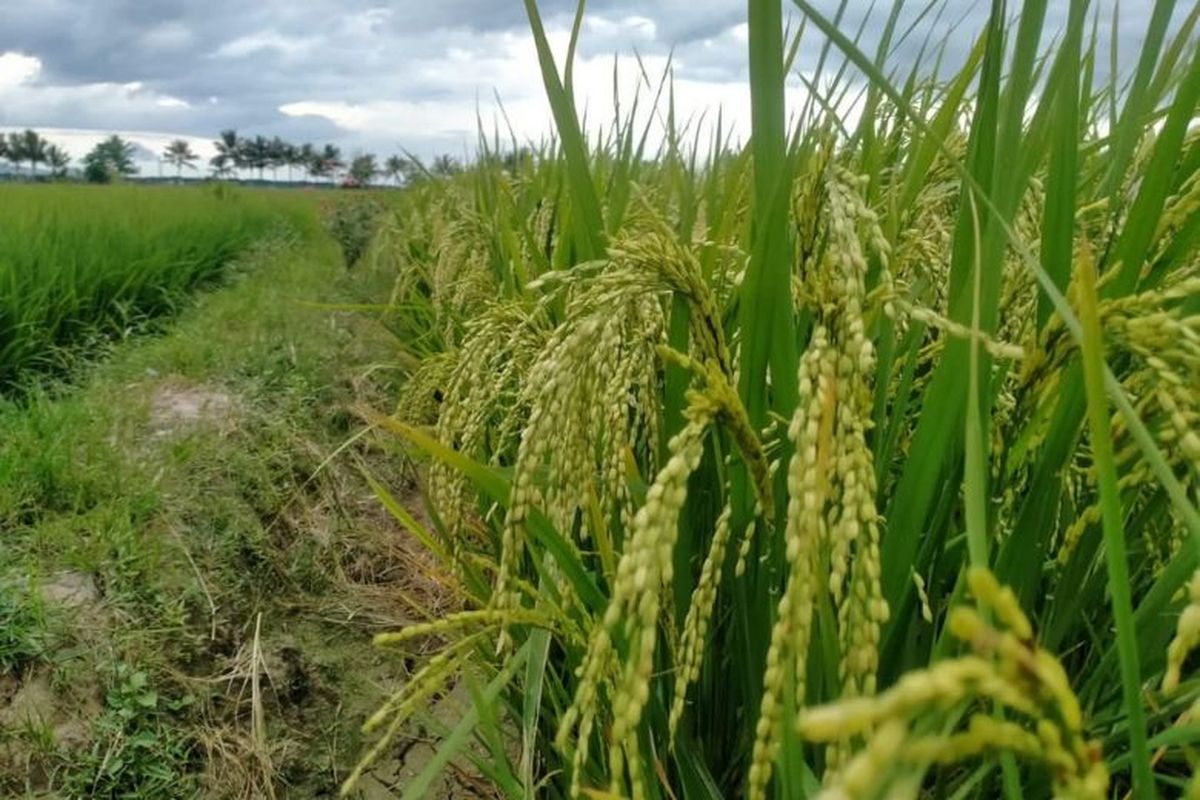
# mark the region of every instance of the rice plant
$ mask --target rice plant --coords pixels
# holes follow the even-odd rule
[[[10,186],[0,189],[0,202],[7,211],[0,220],[0,391],[9,390],[40,375],[62,372],[106,340],[120,338],[153,318],[170,313],[196,288],[220,280],[232,259],[284,218],[301,225],[299,209],[308,199],[297,201],[295,210],[249,194],[162,187]]]
[[[1195,123],[1200,86],[1199,11],[1156,2],[1132,73],[1098,79],[1098,66],[1119,61],[1097,43],[1120,38],[1086,0],[1071,0],[1064,29],[1047,29],[1047,2],[995,3],[962,68],[941,74],[943,44],[927,39],[914,64],[896,55],[938,3],[914,16],[886,8],[874,53],[805,0],[794,0],[800,25],[786,32],[778,3],[748,3],[753,133],[742,146],[721,125],[678,121],[666,75],[595,135],[585,138],[569,84],[582,4],[565,64],[555,63],[535,2],[526,2],[558,137],[506,160],[501,137],[480,135],[480,161],[463,175],[409,189],[372,250],[398,271],[391,306],[411,376],[396,414],[371,418],[426,460],[423,480],[435,531],[394,509],[454,576],[465,606],[452,615],[377,637],[380,647],[441,644],[367,724],[379,736],[363,764],[384,751],[423,704],[461,678],[476,686],[476,702],[405,796],[419,796],[452,757],[468,759],[505,797],[764,798],[1200,796],[1193,774],[1198,687],[1186,656],[1200,640],[1200,514],[1200,138]],[[785,77],[802,50],[828,65],[800,108],[785,109]],[[662,148],[647,152],[648,130],[662,120]]]

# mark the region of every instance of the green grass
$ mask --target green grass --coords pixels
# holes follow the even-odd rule
[[[38,660],[44,654],[44,647],[41,640],[42,618],[38,604],[31,599],[27,590],[22,587],[0,586],[0,673],[19,673]]]
[[[6,185],[0,188],[0,203],[7,209],[0,222],[0,392],[30,381],[36,373],[62,373],[84,357],[178,309],[197,288],[218,283],[236,256],[278,224],[306,224],[313,201],[302,193],[242,192],[223,185],[201,190],[178,187],[47,185]]]

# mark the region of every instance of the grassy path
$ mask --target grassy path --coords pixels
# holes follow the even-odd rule
[[[401,669],[369,646],[370,633],[402,622],[413,601],[437,605],[417,558],[366,488],[358,467],[367,463],[394,488],[404,485],[362,440],[325,465],[325,460],[358,426],[349,409],[356,402],[388,403],[384,373],[371,368],[389,356],[390,338],[375,322],[316,302],[349,304],[385,296],[387,276],[344,272],[333,244],[324,240],[259,249],[235,284],[202,297],[165,335],[124,345],[75,388],[0,405],[0,797],[330,797],[361,750],[357,729]]]

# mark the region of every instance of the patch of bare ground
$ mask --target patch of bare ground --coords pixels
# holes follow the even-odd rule
[[[205,426],[227,431],[234,425],[239,414],[240,406],[238,399],[228,392],[218,388],[187,382],[180,379],[165,379],[153,387],[150,405],[150,430],[152,435],[163,437]]]
[[[460,604],[451,580],[414,536],[386,510],[367,485],[359,469],[343,465],[329,468],[268,525],[274,558],[282,560],[305,539],[319,544],[331,585],[318,594],[294,597],[241,626],[219,673],[193,679],[210,686],[200,741],[204,751],[206,796],[240,798],[332,798],[368,745],[359,730],[363,722],[404,683],[422,655],[379,650],[371,644],[372,635],[446,613]],[[421,769],[433,752],[422,729],[398,738],[394,750],[367,772],[356,793],[361,798],[401,797],[406,782]],[[454,767],[433,789],[432,798],[490,798],[470,771]],[[397,497],[421,524],[429,525],[419,493],[403,486]],[[463,707],[444,700],[430,710],[434,717],[449,727],[459,720]],[[377,464],[376,476],[395,488],[403,479]]]
[[[20,676],[0,676],[0,730],[26,733],[25,737],[13,737],[7,742],[0,741],[0,758],[33,758],[36,747],[50,745],[61,751],[72,751],[90,744],[88,724],[100,711],[98,691],[94,680],[65,686],[56,684],[50,669],[39,669]],[[10,748],[5,753],[4,744]]]
[[[390,752],[383,757],[363,776],[358,786],[363,800],[386,800],[402,796],[406,787],[417,778],[436,755],[439,739],[428,731],[423,723],[410,723],[407,731],[398,737]],[[441,800],[498,800],[500,793],[484,780],[467,758],[461,756],[449,764],[430,784],[426,797]],[[452,728],[471,707],[472,699],[464,683],[459,682],[435,701],[425,712],[441,727]]]
[[[24,774],[27,787],[50,785],[53,774],[61,760],[92,746],[91,724],[102,712],[102,690],[95,675],[73,670],[69,680],[63,680],[55,673],[54,664],[34,663],[21,671],[0,672],[0,775]],[[65,571],[34,581],[23,579],[16,583],[26,592],[32,591],[54,631],[60,648],[72,643],[80,647],[103,639],[108,613],[92,577],[80,573]]]
[[[324,611],[353,620],[374,632],[395,630],[411,623],[437,619],[462,608],[462,598],[455,589],[455,579],[443,571],[431,553],[374,497],[365,498],[352,515],[378,531],[387,531],[388,557],[359,550],[347,550],[344,564],[347,592],[338,607],[328,607]],[[456,726],[474,702],[465,683],[458,681],[451,684],[408,722],[383,754],[368,768],[356,785],[357,796],[367,800],[398,799],[437,754],[440,734]],[[371,714],[446,643],[432,637],[413,641],[404,649],[377,653],[388,674],[376,687],[366,713]],[[425,797],[441,800],[488,800],[501,797],[462,753],[433,780]],[[411,484],[395,498],[425,531],[435,530],[419,491]],[[360,752],[366,752],[369,743],[364,742]]]

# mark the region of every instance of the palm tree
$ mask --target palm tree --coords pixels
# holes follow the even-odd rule
[[[271,141],[261,135],[257,135],[251,140],[243,140],[244,161],[247,167],[258,170],[258,179],[262,182],[264,169],[271,164]]]
[[[307,174],[307,166],[310,164],[315,152],[313,146],[309,143],[304,143],[294,148],[294,160],[292,166],[300,169],[302,177]]]
[[[288,165],[288,151],[291,146],[280,137],[276,136],[271,139],[267,148],[268,156],[268,164],[272,170],[272,181],[278,182],[278,167]]]
[[[20,133],[9,133],[6,158],[17,166],[19,172],[21,163],[28,161],[30,165],[31,177],[36,177],[36,165],[45,161],[48,142],[32,129],[27,129]]]
[[[341,157],[341,152],[339,148],[331,144],[326,144],[318,157],[322,164],[323,174],[330,176],[332,183],[336,178],[337,173],[345,164]]]
[[[280,160],[282,165],[287,166],[287,180],[290,184],[293,179],[293,168],[300,163],[299,156],[299,148],[295,145],[289,142],[284,142],[281,149]]]
[[[387,177],[393,180],[396,185],[399,185],[401,177],[407,173],[407,161],[404,157],[397,155],[391,155],[384,162],[382,173]]]
[[[24,154],[22,137],[20,133],[13,132],[6,135],[0,134],[0,140],[4,140],[4,156],[13,166],[17,174],[20,175],[22,163],[25,159]]]
[[[50,143],[44,139],[35,131],[28,129],[21,134],[24,144],[24,155],[29,160],[32,172],[35,176],[38,163],[44,163],[47,159],[47,149]]]
[[[362,186],[369,186],[372,180],[380,173],[376,162],[376,158],[374,154],[367,153],[356,156],[352,161],[348,171],[351,178]]]
[[[165,148],[163,156],[166,161],[176,167],[177,173],[177,181],[181,179],[182,170],[185,166],[190,169],[197,169],[193,163],[200,157],[192,151],[189,143],[182,139],[174,139]]]
[[[330,169],[328,165],[323,159],[319,153],[314,152],[314,156],[308,163],[308,172],[309,176],[315,179],[320,179],[329,175]]]
[[[65,149],[57,145],[51,144],[46,147],[46,160],[52,171],[52,176],[61,178],[65,176],[68,167],[72,159]]]
[[[313,176],[312,167],[317,159],[317,154],[314,146],[310,143],[305,143],[297,149],[297,166],[304,166],[306,174]]]
[[[17,159],[10,147],[9,140],[7,136],[0,134],[0,158],[3,158],[7,160],[15,166],[19,165]]]
[[[219,139],[213,143],[218,153],[209,161],[217,174],[227,174],[232,170],[236,176],[236,171],[245,165],[243,140],[238,137],[236,130],[232,129],[227,129],[220,132]]]
[[[436,175],[447,177],[456,174],[460,171],[460,167],[457,161],[454,157],[447,154],[443,154],[435,158],[431,166],[431,172]]]

